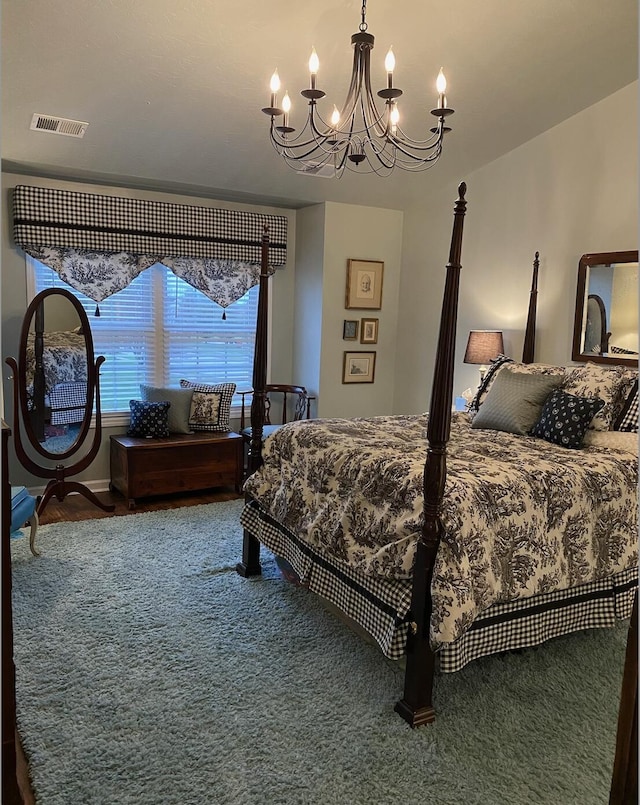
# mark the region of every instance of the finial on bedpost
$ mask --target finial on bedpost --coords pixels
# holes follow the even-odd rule
[[[528,313],[525,331],[525,336],[523,348],[522,362],[528,364],[534,362],[535,344],[535,337],[537,306],[537,286],[539,266],[539,251],[536,251],[534,256],[533,267],[532,281]]]

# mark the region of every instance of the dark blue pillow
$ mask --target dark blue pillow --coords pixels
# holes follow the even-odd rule
[[[584,436],[595,414],[605,405],[604,401],[596,397],[579,397],[567,393],[557,388],[549,396],[544,405],[538,421],[530,431],[530,435],[541,438],[563,447],[576,449],[582,446]]]
[[[131,421],[126,435],[149,438],[164,438],[170,435],[168,424],[168,413],[171,403],[167,401],[151,402],[135,400],[130,400]]]

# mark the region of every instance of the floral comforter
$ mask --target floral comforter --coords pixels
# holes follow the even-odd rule
[[[437,557],[432,586],[433,610],[431,633],[434,643],[453,642],[467,629],[478,614],[491,605],[582,584],[637,564],[637,500],[638,466],[637,450],[628,442],[569,450],[536,438],[471,428],[468,414],[453,414],[447,461],[447,478],[442,513],[445,532]],[[246,481],[245,489],[268,513],[318,551],[363,572],[390,579],[410,579],[417,541],[422,526],[422,478],[426,453],[427,415],[303,421],[284,425],[265,441],[263,467]]]

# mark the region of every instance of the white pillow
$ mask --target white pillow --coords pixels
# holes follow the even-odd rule
[[[600,447],[618,449],[624,450],[635,455],[638,455],[638,435],[632,432],[610,431],[588,430],[585,434],[583,443],[585,447]]]

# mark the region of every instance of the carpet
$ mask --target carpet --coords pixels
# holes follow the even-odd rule
[[[327,610],[317,597],[284,581],[270,558],[263,579],[242,579],[233,570],[241,552],[240,500],[82,522],[45,525],[39,531],[40,559],[30,555],[26,539],[12,542],[17,715],[37,802],[46,805],[227,805],[340,805],[418,803],[441,805],[605,805],[608,801],[627,626],[572,635],[535,650],[477,661],[458,673],[437,678],[436,691],[436,723],[413,731],[392,710],[402,691],[403,672]]]

